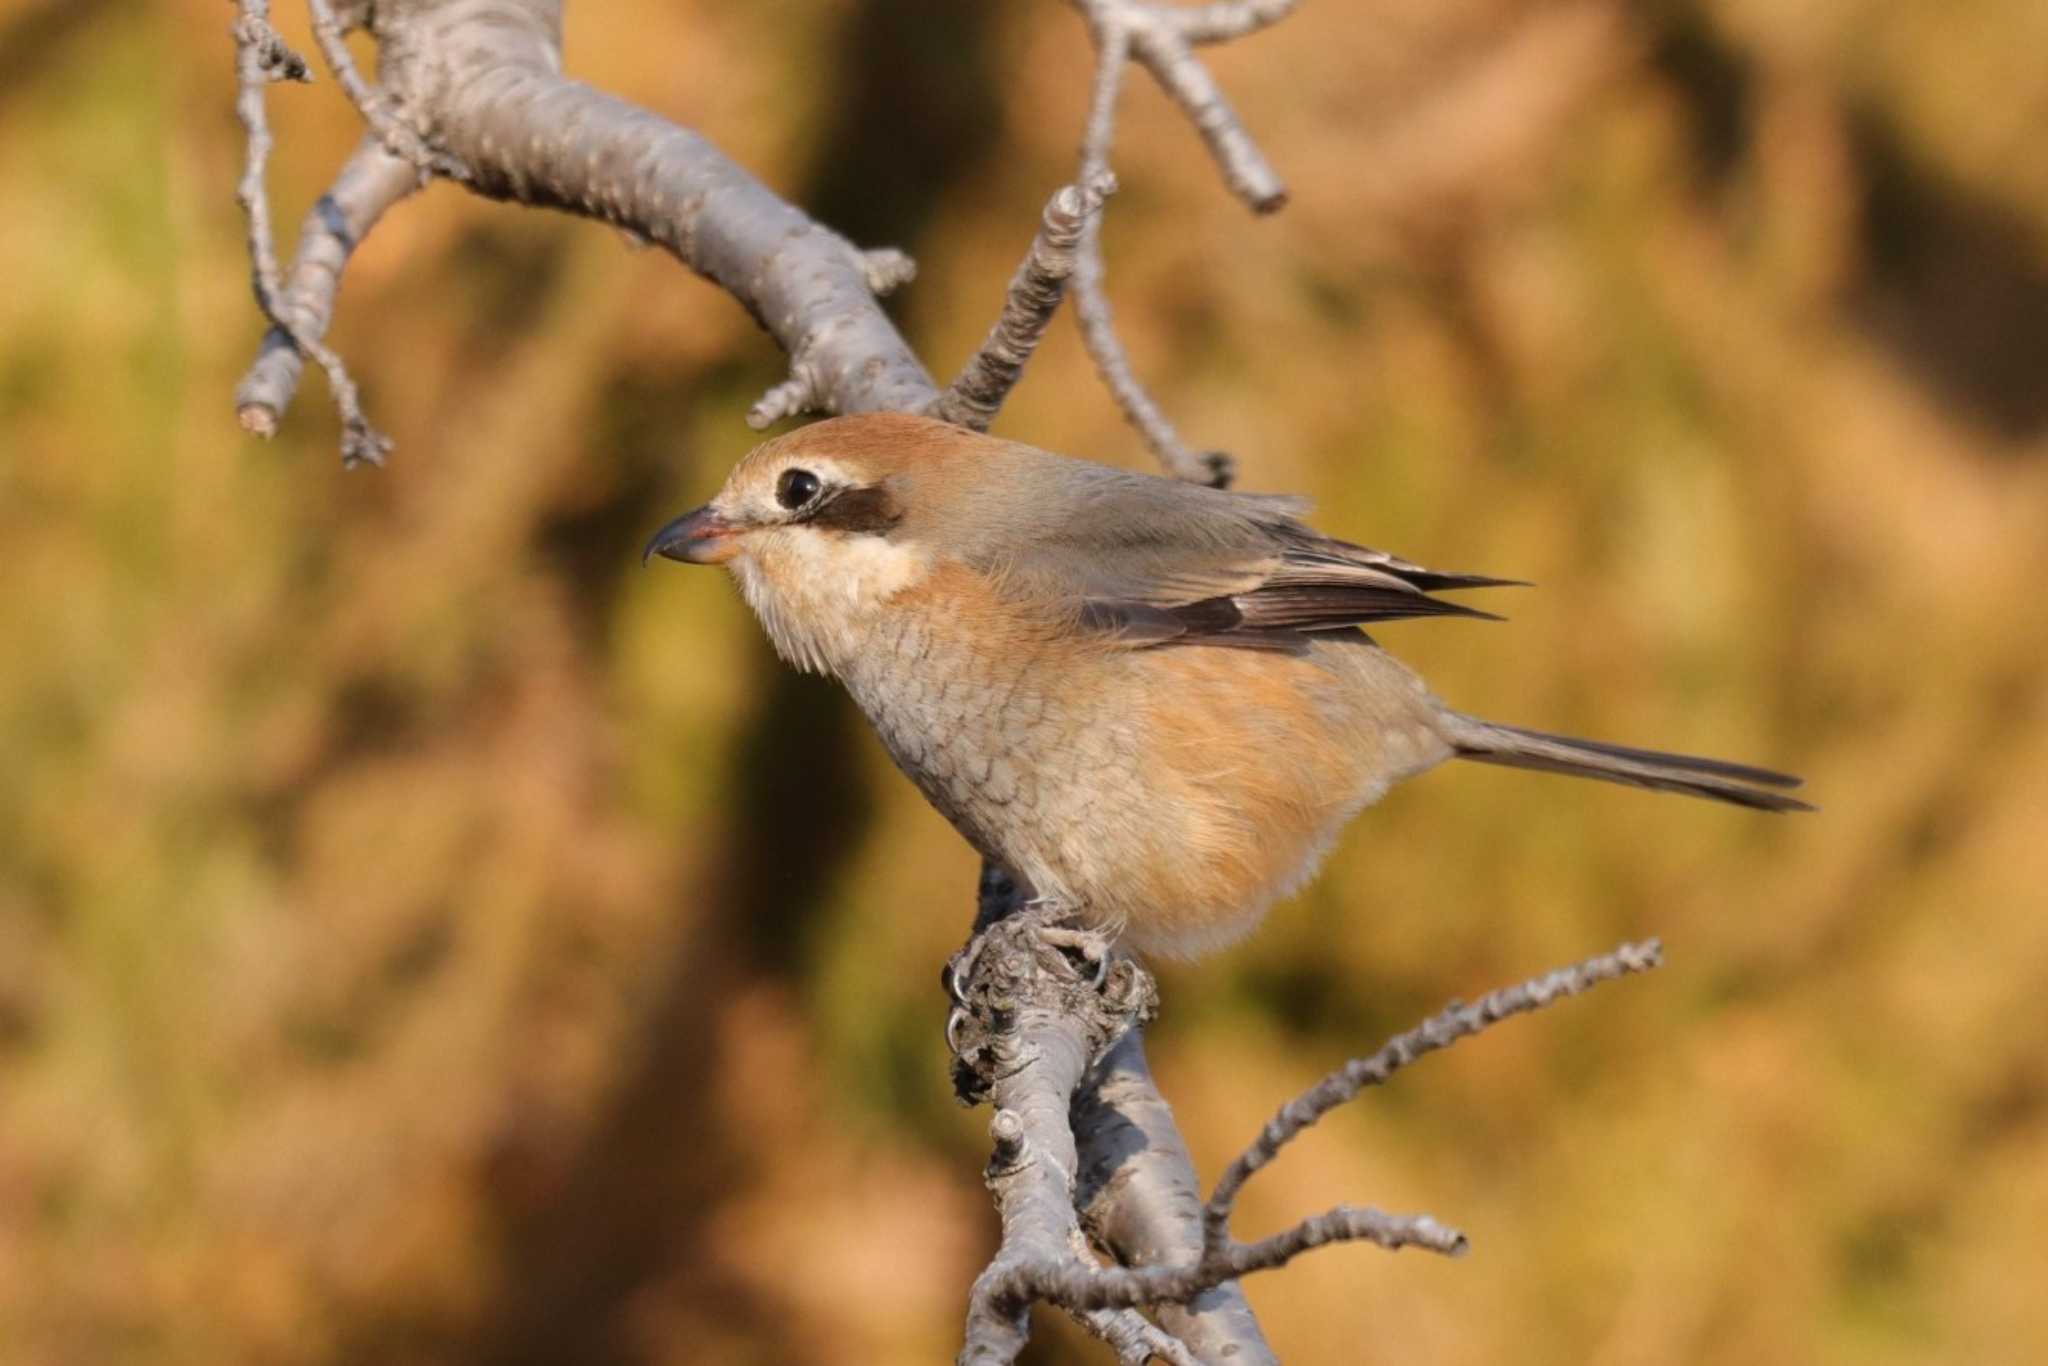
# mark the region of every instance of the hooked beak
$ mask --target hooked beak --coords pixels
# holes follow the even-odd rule
[[[673,520],[657,531],[644,547],[642,559],[643,565],[655,554],[677,561],[698,564],[719,564],[737,554],[739,549],[736,537],[740,529],[728,521],[710,506],[706,505]]]

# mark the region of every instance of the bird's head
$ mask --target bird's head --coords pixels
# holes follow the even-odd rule
[[[946,542],[947,510],[959,503],[953,491],[990,471],[974,469],[976,446],[1001,444],[942,422],[899,413],[874,413],[822,421],[765,443],[744,457],[711,502],[662,526],[648,543],[642,559],[656,555],[686,563],[722,565],[731,571],[783,657],[802,668],[836,673],[892,598],[926,579]]]

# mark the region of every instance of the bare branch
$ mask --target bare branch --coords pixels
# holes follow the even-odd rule
[[[985,432],[1035,351],[1066,292],[1067,282],[1075,269],[1083,233],[1116,188],[1115,177],[1102,170],[1083,183],[1063,187],[1052,196],[1043,213],[1040,229],[1009,285],[1002,313],[983,343],[942,396],[927,410],[932,416]]]
[[[1087,1076],[1072,1105],[1072,1120],[1080,1161],[1077,1197],[1081,1220],[1089,1235],[1123,1266],[1142,1267],[1197,1263],[1203,1248],[1202,1200],[1192,1161],[1170,1108],[1151,1076],[1140,1030],[1133,1029],[1116,1042]],[[1183,1303],[1155,1306],[1161,1326],[1204,1362],[1229,1362],[1233,1366],[1272,1366],[1276,1360],[1238,1283],[1234,1279],[1200,1292]]]
[[[1156,1358],[1164,1360],[1171,1366],[1201,1366],[1201,1359],[1175,1334],[1148,1320],[1137,1309],[1085,1309],[1075,1317],[1090,1332],[1110,1346],[1116,1353],[1121,1366],[1143,1366]],[[1095,1265],[1087,1240],[1077,1227],[1070,1241],[1075,1258],[1085,1265]],[[1252,1366],[1251,1362],[1240,1362],[1237,1366]]]
[[[1308,1217],[1286,1231],[1252,1244],[1235,1244],[1228,1249],[1227,1262],[1234,1274],[1279,1267],[1301,1253],[1333,1242],[1366,1241],[1388,1250],[1416,1247],[1453,1257],[1465,1255],[1470,1245],[1464,1234],[1442,1225],[1428,1215],[1397,1216],[1364,1207],[1338,1206],[1321,1215]]]
[[[314,358],[325,370],[343,425],[344,464],[380,464],[391,443],[367,422],[357,388],[341,359],[316,337],[302,334],[282,306],[278,265],[268,207],[266,171],[273,140],[268,128],[265,92],[270,80],[309,80],[305,60],[291,51],[268,22],[269,0],[239,0],[239,17],[233,31],[237,46],[238,95],[236,107],[247,136],[246,161],[237,196],[248,220],[253,285],[259,307],[275,328],[281,330],[295,347]],[[245,428],[266,436],[275,430],[274,415],[266,421],[261,407],[245,407],[241,413]]]
[[[1495,992],[1472,1005],[1455,1004],[1363,1059],[1350,1063],[1286,1106],[1223,1176],[1201,1214],[1202,1241],[1195,1257],[1157,1252],[1147,1265],[1103,1267],[1076,1253],[1077,1226],[1073,1221],[1079,1134],[1098,1144],[1112,1131],[1081,1094],[1110,1080],[1100,1065],[1091,1073],[1082,1060],[1090,1048],[1105,1049],[1149,1010],[1150,980],[1126,959],[1108,964],[1099,994],[1057,947],[1078,935],[1026,914],[998,921],[955,959],[971,1042],[956,1065],[976,1073],[999,1108],[991,1129],[995,1147],[988,1178],[1002,1214],[1004,1242],[974,1285],[962,1362],[1010,1362],[1024,1343],[1028,1306],[1042,1300],[1084,1317],[1097,1311],[1188,1304],[1251,1272],[1277,1268],[1304,1252],[1335,1242],[1369,1242],[1389,1250],[1416,1248],[1456,1257],[1468,1250],[1465,1235],[1427,1215],[1395,1215],[1364,1207],[1338,1206],[1254,1243],[1237,1243],[1229,1234],[1229,1218],[1246,1179],[1320,1117],[1429,1052],[1446,1047],[1512,1015],[1532,1011],[1611,979],[1655,967],[1661,959],[1656,941],[1630,946]],[[1101,1187],[1103,1172],[1081,1172],[1080,1188]],[[1247,1356],[1243,1344],[1217,1350],[1213,1359]],[[1194,1351],[1196,1339],[1173,1333],[1175,1340]]]
[[[917,271],[916,263],[907,253],[892,247],[867,249],[861,253],[869,290],[878,298],[885,297],[915,279]]]
[[[1197,126],[1231,189],[1259,212],[1275,211],[1285,203],[1286,191],[1191,46],[1239,37],[1278,21],[1293,9],[1297,0],[1244,0],[1185,9],[1133,0],[1072,0],[1087,21],[1098,52],[1090,108],[1081,150],[1082,181],[1109,171],[1117,102],[1127,61],[1136,58]],[[1105,287],[1098,221],[1085,226],[1074,273],[1077,315],[1085,344],[1112,396],[1167,470],[1176,477],[1224,488],[1234,476],[1234,464],[1225,452],[1192,450],[1137,378],[1114,325]]]
[[[1078,1156],[1068,1114],[1072,1096],[1095,1057],[1122,1033],[1149,1018],[1157,999],[1150,976],[1127,958],[1106,964],[1099,981],[1079,970],[1053,942],[1042,917],[1026,913],[1001,917],[956,958],[952,977],[969,1020],[956,1068],[956,1086],[988,1096],[997,1109],[991,1124],[993,1151],[986,1178],[1002,1220],[1002,1244],[971,1292],[961,1363],[993,1364],[1013,1361],[1027,1341],[1033,1270],[1052,1267],[1089,1270],[1074,1251],[1080,1231],[1073,1201]],[[984,875],[984,904],[990,902],[991,879]],[[1130,1308],[1106,1303],[1069,1308]]]
[[[268,21],[268,2],[250,3],[240,3],[241,14],[234,31],[240,53],[244,53],[252,59],[263,81],[286,81],[310,84],[312,78],[309,66],[305,59],[288,45]]]
[[[459,180],[468,178],[467,168],[458,160],[436,151],[404,119],[384,90],[366,80],[360,73],[345,42],[346,33],[361,22],[360,7],[352,7],[348,19],[339,18],[328,0],[306,0],[316,41],[329,68],[349,100],[381,140],[385,149],[416,167],[422,184],[436,174]]]
[[[381,0],[374,8],[381,80],[373,85],[358,72],[344,38],[372,9],[361,0],[309,0],[316,35],[328,64],[385,149],[419,173],[453,178],[485,196],[580,213],[662,246],[745,305],[791,357],[791,378],[764,397],[750,416],[760,426],[803,411],[921,410],[937,396],[936,387],[875,299],[913,277],[914,265],[904,253],[886,248],[863,252],[782,200],[693,131],[561,75],[561,0]],[[365,423],[354,385],[318,332],[290,321],[318,292],[299,298],[300,267],[334,257],[332,241],[295,265],[291,307],[280,307],[274,247],[261,197],[262,165],[271,147],[260,96],[245,80],[239,107],[251,129],[252,178],[244,177],[243,201],[252,211],[251,250],[260,304],[282,339],[326,368],[343,414],[345,460],[379,460],[390,444]],[[296,375],[271,336],[237,397],[241,422],[253,432],[274,432]],[[267,0],[245,0],[236,38],[259,70],[272,42]]]
[[[1179,1266],[1202,1256],[1202,1194],[1171,1106],[1160,1093],[1146,1060],[1144,1030],[1131,1030],[1113,1044],[1073,1097],[1073,1140],[1082,1157],[1075,1202],[1081,1211],[1081,1227],[1123,1266]],[[1271,1366],[1277,1361],[1239,1283],[1229,1279],[1177,1305],[1156,1305],[1159,1324],[1204,1362],[1231,1362],[1231,1366]]]
[[[1113,314],[1106,292],[1098,220],[1093,220],[1085,228],[1073,282],[1076,314],[1084,344],[1106,386],[1132,426],[1136,428],[1167,472],[1175,477],[1220,488],[1227,487],[1235,476],[1235,461],[1224,451],[1198,452],[1183,442],[1170,420],[1135,375],[1127,353],[1114,327]]]
[[[817,410],[822,402],[814,376],[800,360],[792,365],[789,377],[770,388],[747,412],[746,421],[750,427],[760,431],[785,419]]]
[[[1166,416],[1137,379],[1115,328],[1104,284],[1104,268],[1100,240],[1100,217],[1085,223],[1073,280],[1076,315],[1084,344],[1115,401],[1170,474],[1197,482],[1228,483],[1228,473],[1210,479],[1203,470],[1202,458],[1184,444]],[[1082,179],[1110,173],[1109,153],[1114,137],[1116,104],[1129,51],[1129,37],[1121,27],[1092,24],[1097,46],[1097,61],[1081,155]]]
[[[271,436],[293,397],[303,368],[303,353],[292,337],[322,339],[331,322],[342,275],[352,253],[388,209],[418,187],[415,166],[386,150],[379,138],[367,136],[305,218],[296,255],[278,301],[282,312],[292,320],[292,331],[273,324],[236,392],[237,410],[245,430]]]
[[[1101,50],[1106,53],[1115,42],[1141,63],[1197,127],[1231,190],[1257,212],[1273,212],[1284,205],[1287,191],[1200,60],[1192,54],[1192,45],[1241,37],[1278,21],[1294,8],[1295,0],[1250,0],[1246,3],[1210,5],[1193,10],[1141,0],[1072,0],[1085,16]]]
[[[1132,52],[1194,124],[1215,159],[1230,190],[1257,213],[1272,213],[1285,206],[1287,188],[1251,137],[1206,66],[1193,53],[1177,24],[1151,23],[1132,31]]]
[[[1109,153],[1114,140],[1116,110],[1126,63],[1130,55],[1131,40],[1127,26],[1103,20],[1101,7],[1079,0],[1097,49],[1089,110],[1081,150],[1082,180],[1109,169]]]
[[[1242,37],[1271,25],[1286,17],[1297,7],[1299,0],[1219,0],[1215,3],[1172,11],[1173,18],[1182,36],[1192,43],[1205,44]]]
[[[1099,1308],[1131,1307],[1185,1301],[1216,1285],[1259,1271],[1277,1269],[1304,1251],[1336,1242],[1369,1242],[1391,1251],[1413,1247],[1451,1257],[1463,1256],[1470,1248],[1465,1236],[1426,1215],[1400,1216],[1366,1208],[1342,1206],[1304,1220],[1283,1233],[1254,1244],[1230,1243],[1192,1265],[1141,1269],[1085,1267],[1070,1260],[1053,1263],[1028,1263],[1011,1269],[1010,1283],[995,1293],[1050,1302],[1076,1313]]]
[[[1276,1157],[1283,1147],[1327,1114],[1421,1057],[1481,1031],[1512,1015],[1536,1010],[1609,980],[1653,969],[1661,964],[1661,943],[1654,939],[1638,944],[1624,944],[1616,950],[1491,993],[1473,1005],[1455,1003],[1415,1028],[1394,1038],[1373,1055],[1350,1062],[1283,1107],[1219,1180],[1204,1211],[1205,1255],[1229,1246],[1229,1221],[1237,1197],[1249,1177]]]
[[[1202,1366],[1201,1362],[1185,1344],[1132,1309],[1082,1311],[1075,1316],[1088,1330],[1115,1350],[1120,1366],[1144,1366],[1155,1359],[1164,1360],[1172,1366]]]
[[[469,167],[469,187],[489,197],[566,210],[622,227],[662,247],[739,299],[790,355],[795,385],[780,386],[754,410],[753,418],[817,408],[835,412],[921,409],[935,397],[937,388],[874,298],[878,287],[900,283],[908,274],[908,257],[868,255],[778,197],[696,132],[561,74],[560,6],[548,0],[415,0],[396,16],[379,18],[384,84],[442,148]]]

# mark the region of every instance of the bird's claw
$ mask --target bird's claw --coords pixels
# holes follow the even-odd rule
[[[1032,932],[1041,944],[1075,954],[1095,972],[1087,985],[1100,988],[1110,973],[1110,958],[1116,937],[1114,930],[1057,924],[1073,908],[1054,901],[1033,901],[1025,908],[1032,921]]]
[[[1112,957],[1113,935],[1103,930],[1061,925],[1041,921],[1032,928],[1042,943],[1059,950],[1070,951],[1092,967],[1091,987],[1100,989],[1107,977]]]
[[[1077,959],[1085,968],[1089,990],[1102,991],[1108,983],[1115,958],[1116,929],[1058,923],[1076,910],[1070,905],[1050,899],[1034,899],[1019,908],[1014,923],[1033,939],[1070,961]],[[993,925],[976,934],[945,966],[940,977],[952,1005],[944,1028],[948,1048],[956,1058],[961,1057],[963,1041],[975,1008],[968,995]]]
[[[944,976],[944,984],[949,996],[956,1006],[964,1006],[967,1001],[966,989],[985,943],[985,934],[977,934],[968,943],[947,965]]]

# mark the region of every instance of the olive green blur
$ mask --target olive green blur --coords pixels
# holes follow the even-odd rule
[[[1215,73],[1294,192],[1283,214],[1258,220],[1228,196],[1187,124],[1141,75],[1129,87],[1106,237],[1111,292],[1136,365],[1191,443],[1233,452],[1249,489],[1311,493],[1321,528],[1438,566],[1534,580],[1488,602],[1512,621],[1394,623],[1377,633],[1456,705],[1504,721],[1799,770],[1822,813],[1789,819],[1467,765],[1408,784],[1351,828],[1323,878],[1237,951],[1166,973],[1154,1058],[1208,1178],[1293,1090],[1441,1005],[1639,936],[1662,935],[1670,964],[1434,1057],[1318,1130],[1250,1186],[1238,1226],[1249,1237],[1340,1201],[1431,1212],[1473,1239],[1464,1261],[1329,1248],[1248,1288],[1288,1363],[1969,1363],[2048,1360],[2048,138],[2048,8],[2038,0],[1724,0],[1716,5],[1312,0],[1280,27],[1212,54]],[[336,417],[317,371],[268,445],[237,430],[230,396],[262,330],[248,290],[225,3],[0,0],[0,1359],[26,1366],[947,1361],[970,1280],[992,1245],[982,1113],[949,1099],[938,966],[965,935],[976,865],[829,684],[782,670],[723,575],[637,567],[647,533],[705,497],[753,440],[740,415],[783,371],[777,350],[724,294],[604,227],[433,189],[396,210],[350,268],[333,337],[397,447],[385,471],[340,469]],[[772,186],[865,243],[909,249],[921,274],[891,307],[942,378],[981,340],[1048,193],[1072,174],[1090,61],[1082,24],[1055,0],[574,1],[570,71],[702,130]],[[1062,317],[996,431],[1081,456],[1145,463]],[[271,91],[283,245],[360,129],[328,79]],[[1106,1359],[1051,1314],[1033,1360]]]

